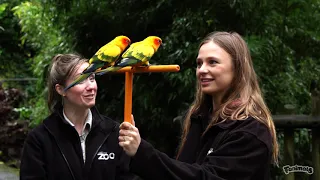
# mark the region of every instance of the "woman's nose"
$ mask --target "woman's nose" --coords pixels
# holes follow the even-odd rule
[[[204,64],[202,64],[199,69],[199,71],[198,69],[199,73],[208,73],[208,69],[206,65]]]
[[[96,81],[87,81],[87,84],[86,89],[89,90],[95,89],[97,86]]]

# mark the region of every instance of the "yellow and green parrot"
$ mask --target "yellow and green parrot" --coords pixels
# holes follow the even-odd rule
[[[92,58],[90,58],[89,62],[89,66],[83,71],[81,75],[68,86],[63,90],[65,91],[69,89],[87,78],[98,69],[103,69],[110,66],[114,65],[114,64],[120,56],[123,51],[130,45],[131,41],[128,37],[121,35],[122,36],[118,36],[108,43],[99,49]]]
[[[98,75],[102,75],[108,72],[113,72],[127,66],[149,66],[149,61],[154,54],[155,54],[162,43],[162,39],[156,36],[149,36],[142,41],[136,42],[130,45],[130,46],[122,55],[122,59],[114,65],[102,70],[97,72],[96,74]]]
[[[89,65],[83,72],[83,74],[96,71],[98,69],[104,67],[102,66],[107,67],[115,64],[112,64],[118,59],[121,54],[127,47],[131,42],[131,41],[128,37],[124,36],[118,36],[110,42],[99,49],[95,54],[89,61]]]

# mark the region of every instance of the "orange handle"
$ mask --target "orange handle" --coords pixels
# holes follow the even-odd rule
[[[125,73],[125,95],[124,114],[124,121],[132,124],[131,116],[132,112],[132,100],[133,80],[133,74],[135,73],[139,73],[158,72],[177,72],[181,69],[179,65],[149,65],[151,66],[146,66],[130,67],[132,66],[125,67],[115,72],[118,73]]]
[[[125,72],[125,96],[124,113],[124,121],[132,124],[131,118],[132,110],[132,95],[133,77],[133,73],[131,72]]]

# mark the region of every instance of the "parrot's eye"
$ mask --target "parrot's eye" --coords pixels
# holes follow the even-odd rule
[[[161,44],[163,42],[159,39],[155,39],[154,43],[155,41],[155,44]]]
[[[127,39],[123,39],[123,43],[128,44],[131,42]]]

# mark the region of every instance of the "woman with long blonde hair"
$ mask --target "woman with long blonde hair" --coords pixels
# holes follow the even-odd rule
[[[137,128],[126,122],[122,123],[120,127],[119,143],[127,154],[132,157],[130,170],[143,178],[150,179],[198,180],[213,179],[269,179],[271,162],[277,164],[278,148],[275,127],[269,110],[264,101],[253,66],[249,50],[245,42],[238,33],[214,32],[207,35],[201,43],[196,61],[197,65],[196,71],[197,83],[197,89],[194,101],[186,114],[177,159],[173,159],[153,148],[151,144],[141,139]]]

